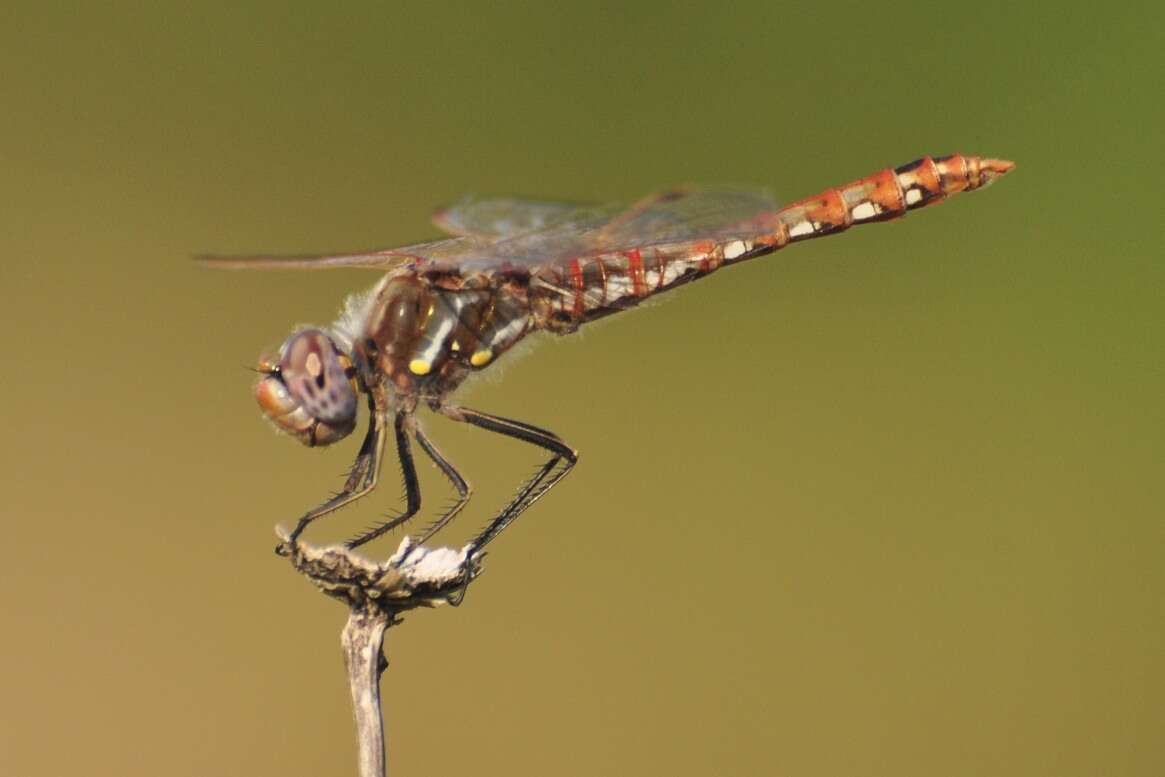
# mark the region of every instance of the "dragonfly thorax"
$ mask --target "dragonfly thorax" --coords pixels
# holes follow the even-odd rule
[[[524,283],[501,283],[485,275],[463,277],[459,274],[406,272],[389,278],[378,290],[365,323],[362,340],[356,344],[357,359],[366,362],[374,375],[400,403],[418,399],[437,404],[475,371],[484,369],[532,328]]]

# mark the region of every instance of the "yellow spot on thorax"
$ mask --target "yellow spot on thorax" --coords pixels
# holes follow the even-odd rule
[[[409,364],[409,370],[414,374],[420,376],[428,374],[433,366],[428,362],[421,359],[414,359]]]
[[[486,365],[492,360],[493,356],[492,350],[487,349],[474,352],[471,357],[470,360],[471,365],[475,367],[481,367]]]

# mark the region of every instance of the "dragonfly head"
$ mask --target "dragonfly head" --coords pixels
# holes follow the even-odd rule
[[[255,388],[255,396],[262,410],[278,428],[292,435],[306,446],[326,446],[346,436],[354,429],[357,407],[357,392],[354,369],[350,359],[341,352],[329,335],[317,329],[302,329],[292,334],[282,345],[277,359],[261,358],[259,368],[264,375]]]

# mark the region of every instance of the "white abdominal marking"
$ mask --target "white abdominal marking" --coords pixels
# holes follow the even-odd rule
[[[878,215],[878,210],[874,203],[866,201],[858,205],[851,210],[851,215],[854,220],[864,220]]]
[[[814,224],[808,220],[802,220],[789,229],[789,235],[792,237],[800,237],[814,234],[816,230]]]
[[[749,249],[749,245],[743,241],[737,240],[726,245],[723,250],[723,256],[725,260],[731,260],[739,257],[746,253]]]
[[[608,299],[618,299],[630,295],[633,290],[631,281],[628,277],[619,275],[613,275],[608,278],[607,285]]]

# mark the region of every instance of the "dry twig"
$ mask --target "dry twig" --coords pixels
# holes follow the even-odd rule
[[[349,617],[342,633],[342,643],[353,704],[358,740],[359,777],[383,777],[386,773],[385,742],[379,687],[380,675],[387,666],[383,653],[383,638],[388,627],[401,623],[400,615],[406,610],[459,602],[467,586],[481,571],[481,553],[468,558],[466,547],[459,551],[449,548],[430,549],[414,545],[406,536],[394,555],[382,563],[376,563],[340,546],[316,546],[290,541],[286,533],[277,529],[282,542],[277,551],[324,593],[345,603],[349,609]]]

